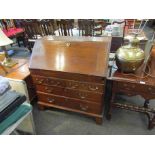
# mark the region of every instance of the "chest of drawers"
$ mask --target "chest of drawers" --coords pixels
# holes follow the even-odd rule
[[[104,94],[105,90],[108,61],[108,54],[110,43],[110,38],[106,37],[105,38],[85,37],[55,37],[49,36],[37,41],[34,46],[31,59],[30,66],[29,66],[32,78],[37,91],[38,100],[38,104],[40,108],[49,107],[53,107],[74,112],[76,112],[90,116],[95,117],[97,123],[102,123],[102,114],[104,102]]]

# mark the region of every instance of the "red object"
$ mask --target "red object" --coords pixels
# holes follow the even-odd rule
[[[3,29],[3,31],[7,37],[11,37],[15,36],[20,33],[24,32],[24,29],[22,28],[11,28],[7,31],[6,29]]]

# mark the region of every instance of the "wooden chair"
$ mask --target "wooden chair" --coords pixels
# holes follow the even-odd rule
[[[121,45],[125,44],[124,43],[124,39],[126,27],[126,21],[125,20],[120,22],[119,21],[115,21],[111,24],[116,24],[114,23],[119,24],[121,24],[119,25],[124,24],[123,27],[123,33]]]
[[[128,28],[129,29],[133,29],[134,23],[134,19],[125,19],[126,25]]]
[[[57,22],[58,31],[60,36],[73,36],[73,31],[72,28],[73,30],[74,20],[70,19],[71,20],[66,20],[62,19],[64,20],[59,20],[55,21]]]
[[[83,19],[79,19],[78,22],[79,32],[79,36],[82,36],[80,35],[85,36],[94,36],[94,30],[95,24],[94,20],[89,19],[87,20]]]
[[[49,35],[54,35],[55,28],[54,21],[53,19],[44,19],[40,21],[40,25],[44,36]]]
[[[26,44],[29,50],[31,51],[31,49],[33,46],[35,41],[43,36],[43,33],[41,27],[40,22],[39,22],[36,20],[23,20],[22,22],[22,26],[25,30],[25,38]]]
[[[95,21],[94,34],[96,36],[101,36],[102,34],[103,29],[104,30],[107,25],[106,21],[99,19]]]

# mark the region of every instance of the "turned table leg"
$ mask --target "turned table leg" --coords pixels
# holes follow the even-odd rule
[[[149,108],[149,100],[145,100],[144,104],[144,108]]]
[[[153,129],[154,125],[155,127],[155,115],[153,113],[149,113],[147,114],[149,119],[148,129],[151,129],[149,130]]]

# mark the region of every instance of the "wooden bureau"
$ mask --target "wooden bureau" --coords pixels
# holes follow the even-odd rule
[[[104,95],[106,80],[108,64],[108,60],[109,50],[111,38],[107,37],[100,38],[94,37],[65,37],[48,36],[36,41],[33,50],[29,67],[33,80],[35,86],[37,91],[38,100],[38,104],[41,109],[45,107],[53,107],[66,110],[80,113],[95,117],[97,123],[102,123],[102,115],[104,99]]]

